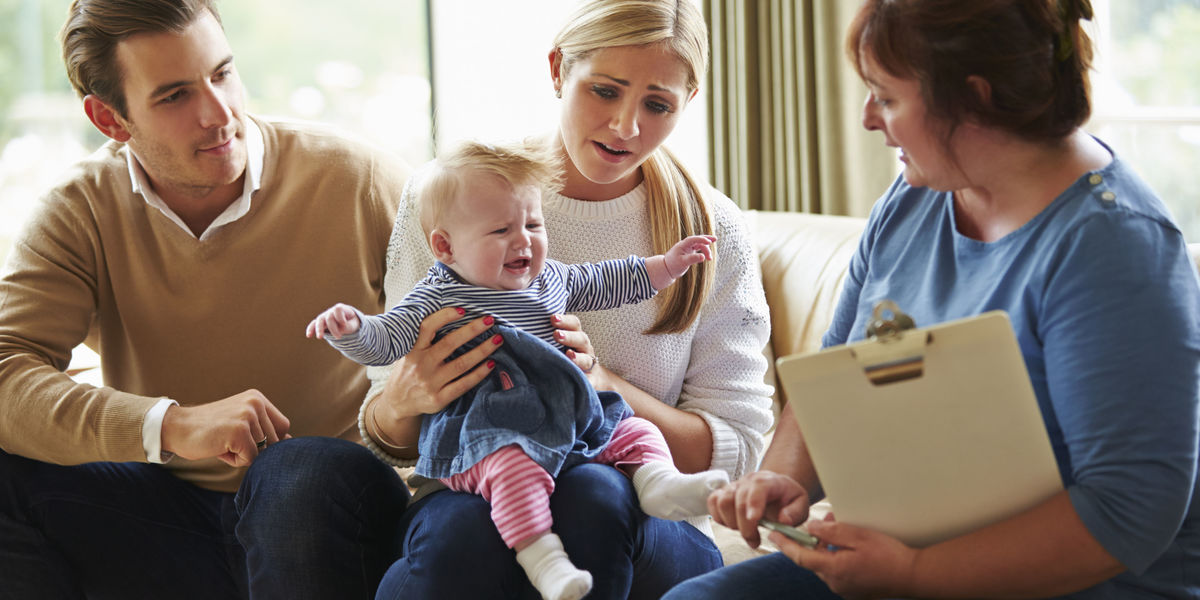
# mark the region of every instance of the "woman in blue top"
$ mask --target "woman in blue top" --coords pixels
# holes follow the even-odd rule
[[[1159,199],[1111,149],[1080,129],[1090,112],[1087,72],[1092,50],[1079,22],[1092,16],[1087,0],[867,0],[852,25],[847,42],[849,54],[870,92],[862,115],[865,128],[882,132],[888,146],[899,148],[904,171],[871,212],[824,346],[861,340],[874,302],[892,298],[922,326],[1002,309],[1012,321],[1056,455],[1065,490],[1037,507],[982,529],[920,550],[882,534],[830,520],[808,524],[822,549],[810,550],[772,532],[782,552],[720,570],[676,586],[668,598],[813,597],[976,597],[1171,598],[1200,596],[1200,504],[1197,483],[1200,289],[1182,234]],[[803,522],[822,490],[790,411],[786,411],[760,470],[710,496],[709,507],[717,521],[739,529],[752,546],[760,543],[756,524],[763,516],[791,524]]]

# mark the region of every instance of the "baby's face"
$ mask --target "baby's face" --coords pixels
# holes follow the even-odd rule
[[[493,289],[517,290],[527,288],[543,268],[547,252],[547,238],[541,208],[540,189],[531,185],[511,187],[500,177],[488,174],[473,174],[466,177],[462,193],[446,216],[448,221],[442,228],[449,235],[452,259],[449,264],[462,278],[472,284]]]

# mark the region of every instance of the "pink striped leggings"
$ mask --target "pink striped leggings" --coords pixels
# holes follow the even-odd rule
[[[549,532],[553,523],[548,501],[556,483],[549,473],[531,459],[516,445],[510,445],[494,452],[466,471],[440,481],[452,490],[479,494],[491,504],[491,515],[505,544],[512,549],[521,542]],[[640,465],[656,461],[673,462],[663,434],[650,421],[637,417],[629,417],[617,424],[612,439],[593,462],[615,466],[628,465]]]

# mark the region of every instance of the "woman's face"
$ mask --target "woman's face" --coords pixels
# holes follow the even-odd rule
[[[904,165],[904,179],[910,185],[916,187],[928,187],[939,190],[951,190],[960,188],[961,172],[950,158],[940,137],[937,121],[928,116],[926,104],[922,96],[918,80],[897,78],[884,70],[868,55],[864,55],[862,72],[869,91],[863,110],[863,125],[867,130],[883,132],[887,146],[900,149],[900,159]]]
[[[640,166],[674,129],[683,109],[694,94],[686,88],[688,74],[685,64],[659,45],[623,46],[598,50],[572,65],[564,80],[558,78],[557,52],[551,52],[551,66],[564,103],[560,127],[560,138],[568,157],[563,194],[579,199],[604,200],[617,197],[631,190],[641,182]]]

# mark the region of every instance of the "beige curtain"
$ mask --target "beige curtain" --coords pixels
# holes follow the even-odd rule
[[[731,196],[742,208],[864,216],[897,173],[896,152],[885,147],[881,133],[865,131],[861,125],[861,108],[866,91],[843,51],[845,31],[858,6],[859,0],[704,0],[703,5],[711,31],[712,63],[709,76],[710,174],[715,186]]]

